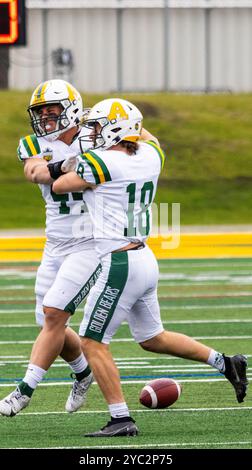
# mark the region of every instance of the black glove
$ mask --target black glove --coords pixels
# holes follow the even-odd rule
[[[62,172],[61,167],[64,161],[64,160],[61,161],[53,163],[50,163],[47,165],[51,178],[55,180],[65,173]]]

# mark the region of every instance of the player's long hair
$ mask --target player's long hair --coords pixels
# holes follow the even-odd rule
[[[132,155],[136,154],[137,150],[138,150],[139,146],[137,142],[133,142],[122,140],[120,143],[120,145],[126,149],[128,154],[131,155]]]

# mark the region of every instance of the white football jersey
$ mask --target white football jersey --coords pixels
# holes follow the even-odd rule
[[[78,157],[76,171],[79,176],[89,182],[97,185],[95,190],[85,190],[85,198],[93,224],[93,231],[97,253],[101,257],[110,252],[120,248],[131,242],[145,241],[151,230],[151,205],[155,196],[159,174],[163,165],[165,156],[161,149],[151,141],[140,143],[136,155],[129,155],[122,151],[108,150],[90,150]]]
[[[84,242],[93,238],[91,220],[86,205],[84,201],[82,192],[69,193],[58,195],[52,191],[52,185],[46,184],[39,184],[40,189],[45,202],[46,212],[46,235],[50,246],[50,243],[59,247],[59,252],[72,252],[71,246],[76,248]],[[20,139],[18,150],[18,158],[23,161],[30,158],[42,158],[49,162],[53,163],[80,154],[80,147],[78,137],[82,136],[83,128],[70,146],[59,140],[51,142],[47,141],[44,137],[37,137],[33,134]]]

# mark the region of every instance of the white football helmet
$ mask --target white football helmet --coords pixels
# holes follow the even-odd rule
[[[28,109],[31,119],[31,125],[37,137],[44,137],[49,141],[54,141],[63,133],[67,130],[79,124],[80,121],[83,115],[83,105],[81,95],[72,85],[65,81],[60,79],[52,79],[44,82],[37,86],[32,95]],[[39,108],[46,105],[50,105],[51,104],[60,104],[62,107],[62,113],[57,117],[55,117],[56,125],[55,129],[50,131],[46,130],[42,123],[41,117],[38,113]]]
[[[93,148],[107,149],[123,140],[135,142],[139,139],[142,127],[142,122],[143,116],[137,107],[131,103],[125,100],[117,98],[113,98],[109,99],[106,99],[98,103],[93,107],[88,115],[84,125],[89,128],[95,128],[95,124],[100,124],[101,128],[86,136],[81,137],[79,141],[88,142],[93,142]]]

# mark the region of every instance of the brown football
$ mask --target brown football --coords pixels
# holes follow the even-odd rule
[[[156,379],[149,382],[142,388],[139,399],[141,404],[149,408],[165,408],[170,406],[177,401],[181,393],[181,385],[176,381],[172,379],[166,378],[159,378],[161,379]]]

